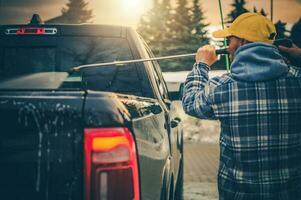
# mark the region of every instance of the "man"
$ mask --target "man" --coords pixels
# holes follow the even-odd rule
[[[276,32],[273,23],[263,16],[253,13],[246,13],[241,15],[226,29],[214,32],[212,36],[220,38],[225,37],[229,40],[228,50],[233,60],[231,66],[231,73],[208,80],[208,72],[211,66],[217,59],[214,46],[207,45],[199,49],[196,56],[196,63],[188,76],[184,87],[183,106],[186,113],[204,119],[218,119],[221,123],[220,148],[220,160],[218,176],[219,199],[234,200],[250,199],[259,200],[275,200],[280,199],[293,200],[301,199],[301,86],[300,71],[296,68],[288,66],[284,61],[277,48],[272,45]]]

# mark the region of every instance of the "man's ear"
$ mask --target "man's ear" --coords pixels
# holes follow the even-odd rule
[[[243,40],[242,38],[240,42],[241,46],[246,44],[248,42],[244,39]]]
[[[252,42],[249,41],[244,39],[240,39],[242,40],[241,43],[243,45],[250,43]]]

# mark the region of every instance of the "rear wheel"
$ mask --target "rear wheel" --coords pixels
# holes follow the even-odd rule
[[[170,184],[169,198],[167,199],[171,200],[174,200],[174,194],[175,196],[174,191],[174,183],[173,178],[172,176],[172,180]]]
[[[163,187],[161,190],[161,193],[160,200],[169,200],[169,188],[170,188],[167,183],[166,172],[164,174],[163,185],[162,183]]]
[[[182,152],[181,152],[182,154],[180,164],[179,172],[176,186],[175,197],[174,199],[177,200],[182,200],[184,199],[183,192],[183,183],[184,179],[183,177],[184,173],[183,175],[184,169],[184,160],[183,145],[184,145],[182,140]]]
[[[161,192],[161,196],[160,200],[167,200],[168,196],[167,198],[166,186],[165,185]]]

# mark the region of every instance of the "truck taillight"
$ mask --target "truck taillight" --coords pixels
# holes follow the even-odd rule
[[[133,200],[138,200],[140,195],[139,186],[138,164],[134,139],[130,131],[126,128],[93,128],[91,129],[85,129],[84,133],[85,171],[85,200],[112,200],[116,199]]]

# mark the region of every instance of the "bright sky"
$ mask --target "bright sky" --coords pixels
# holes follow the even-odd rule
[[[105,4],[103,0],[91,0],[91,4],[94,4],[95,12],[95,22],[99,23],[128,24],[126,25],[136,26],[139,21],[140,16],[144,13],[150,8],[152,4],[152,0],[107,0]],[[274,14],[273,12],[274,23],[280,19],[283,21],[290,23],[295,23],[301,16],[301,0],[274,0]],[[216,25],[220,24],[220,17],[219,13],[218,0],[200,0],[201,4],[206,15],[207,21],[212,25]],[[270,15],[270,0],[246,0],[247,3],[246,8],[252,10],[255,5],[259,11],[262,7]],[[230,5],[234,0],[221,0],[222,4],[224,17],[229,13],[232,8]]]
[[[152,6],[152,0],[88,0],[91,9],[93,7],[95,16],[94,21],[95,23],[110,24],[136,26],[142,14],[146,12]],[[43,19],[48,19],[60,15],[62,7],[69,1],[67,0],[0,0],[0,23],[27,23],[33,13],[40,13]],[[301,0],[274,0],[274,23],[280,19],[285,22],[294,23],[301,17]],[[200,0],[202,6],[206,16],[207,20],[210,24],[215,26],[220,24],[220,18],[218,4],[218,0]],[[262,7],[270,15],[270,0],[246,0],[247,3],[246,8],[252,10],[255,5],[259,11]],[[227,15],[232,8],[230,5],[234,0],[221,0],[223,9],[224,17]],[[174,0],[172,0],[172,1],[174,5]]]

